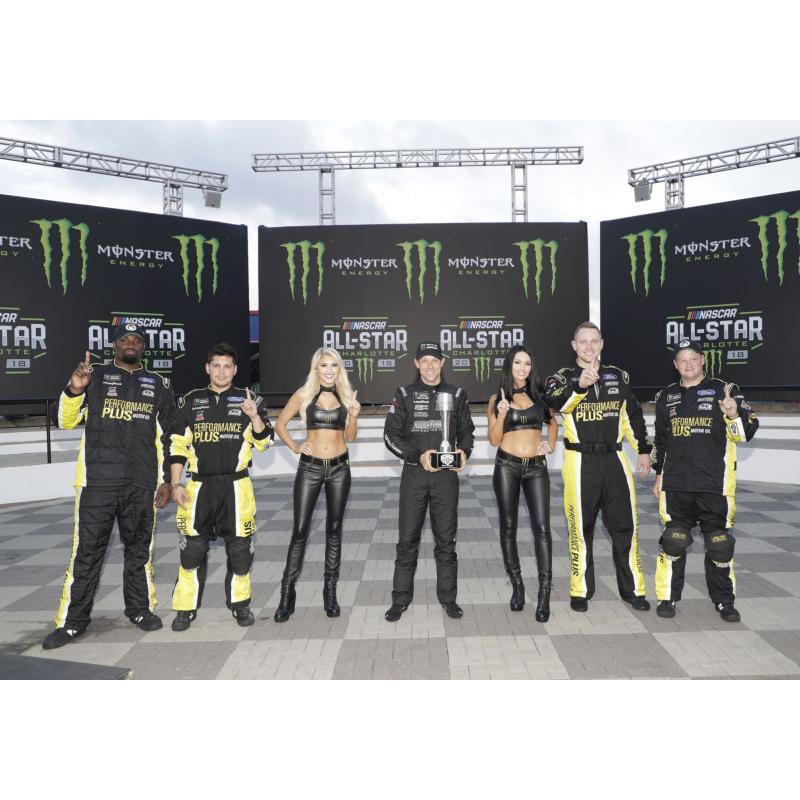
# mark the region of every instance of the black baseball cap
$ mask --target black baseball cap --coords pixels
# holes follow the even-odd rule
[[[125,337],[125,336],[132,335],[139,337],[144,343],[145,339],[145,330],[139,325],[132,322],[119,324],[115,329],[113,339],[116,341]]]
[[[700,345],[697,341],[686,339],[681,339],[678,343],[674,350],[674,355],[677,356],[679,352],[685,349],[690,349],[701,355],[704,355],[703,351]]]
[[[432,356],[438,359],[443,359],[444,357],[440,346],[438,343],[431,341],[426,341],[418,344],[416,352],[416,358],[418,359],[425,356]]]

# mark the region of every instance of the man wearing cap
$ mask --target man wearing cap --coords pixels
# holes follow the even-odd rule
[[[414,363],[418,371],[415,382],[396,389],[385,423],[384,440],[389,450],[403,460],[399,505],[399,537],[397,546],[391,606],[385,615],[387,621],[396,623],[412,601],[414,578],[425,515],[429,506],[437,574],[437,597],[449,617],[459,619],[464,613],[457,603],[457,558],[456,554],[457,508],[459,489],[457,472],[462,471],[474,445],[474,427],[465,390],[444,382],[442,375],[444,356],[438,343],[429,341],[418,344]],[[437,469],[430,458],[439,450],[442,442],[442,415],[437,406],[437,395],[443,393],[453,395],[448,442],[460,457],[460,466],[454,469]]]
[[[169,434],[173,424],[174,399],[169,380],[144,368],[141,362],[144,350],[145,331],[134,322],[126,322],[116,328],[113,343],[114,357],[111,363],[91,365],[88,350],[61,393],[54,413],[58,427],[71,430],[83,421],[85,428],[79,451],[74,484],[76,492],[72,549],[55,622],[56,627],[43,642],[45,650],[60,647],[80,636],[89,625],[94,598],[114,522],[118,522],[124,555],[123,590],[126,616],[144,632],[162,628],[161,619],[153,613],[156,603],[153,567],[155,508],[165,508],[170,498],[168,458]]]
[[[562,471],[564,483],[564,505],[568,529],[570,566],[570,608],[578,612],[586,612],[595,590],[593,550],[594,528],[599,511],[610,535],[619,596],[637,611],[649,611],[638,543],[638,519],[634,479],[621,443],[625,436],[638,455],[636,472],[645,477],[649,472],[652,446],[648,438],[641,406],[632,391],[628,373],[619,367],[600,363],[604,343],[599,329],[593,322],[584,322],[577,327],[571,344],[576,354],[576,362],[548,377],[545,386],[545,401],[563,416],[565,450]]]
[[[751,440],[760,425],[737,385],[704,375],[704,353],[697,342],[685,339],[678,342],[673,363],[680,375],[680,381],[669,385],[657,394],[653,464],[657,476],[653,491],[659,501],[659,512],[664,526],[656,568],[657,615],[666,618],[674,618],[684,583],[687,549],[692,542],[691,530],[698,524],[705,540],[705,576],[710,597],[723,621],[738,622],[742,618],[735,607],[734,538],[730,532],[735,516],[736,444]]]

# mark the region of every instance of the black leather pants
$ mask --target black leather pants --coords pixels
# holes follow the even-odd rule
[[[321,489],[324,483],[327,508],[325,562],[325,578],[338,578],[341,556],[342,522],[351,485],[351,473],[348,459],[332,464],[320,459],[300,457],[294,485],[294,524],[283,577],[287,583],[294,583],[299,577],[302,567],[312,514]]]
[[[552,540],[550,528],[550,486],[548,470],[544,456],[533,459],[515,459],[498,449],[493,476],[493,484],[498,506],[500,526],[500,543],[505,569],[509,576],[520,576],[520,565],[517,544],[518,511],[520,488],[524,494],[531,522],[539,577],[550,577],[552,573]]]

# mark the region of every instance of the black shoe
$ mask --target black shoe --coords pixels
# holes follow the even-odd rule
[[[447,616],[453,619],[460,619],[463,615],[463,611],[459,605],[454,601],[449,601],[445,603],[442,603],[442,608],[443,607]]]
[[[327,577],[324,579],[323,602],[323,606],[327,616],[332,618],[340,616],[341,610],[337,600],[336,590],[337,584],[337,578],[331,578]]]
[[[248,605],[232,610],[232,614],[238,625],[242,627],[249,627],[255,623],[255,618]]]
[[[197,613],[195,609],[191,611],[178,611],[175,618],[172,622],[171,629],[176,632],[181,632],[187,630],[192,622],[196,619]]]
[[[509,575],[512,589],[512,593],[510,601],[510,609],[513,611],[522,611],[525,603],[525,588],[520,575]]]
[[[278,623],[286,622],[290,616],[294,613],[296,595],[294,583],[288,583],[282,580],[281,585],[281,592],[279,604],[274,615],[274,621]]]
[[[47,636],[42,645],[44,650],[55,649],[63,646],[75,640],[85,632],[86,628],[78,629],[62,627],[55,629]]]
[[[644,596],[635,596],[631,598],[621,598],[627,603],[631,605],[633,609],[640,611],[646,611],[650,610],[650,604]]]
[[[716,609],[719,613],[722,619],[727,622],[740,622],[741,618],[740,613],[736,610],[732,601],[716,603]]]
[[[588,611],[588,601],[586,598],[578,597],[570,597],[570,606],[573,611],[584,612]]]
[[[407,605],[402,605],[393,603],[389,609],[385,613],[385,619],[389,622],[395,622],[399,620],[408,607]]]
[[[540,577],[539,582],[539,587],[537,605],[535,613],[535,619],[539,622],[543,623],[549,621],[550,611],[550,605],[549,607],[551,588],[551,578]]]
[[[676,601],[668,600],[663,600],[658,603],[656,612],[659,617],[666,618],[674,618],[676,614]]]
[[[163,626],[161,619],[155,614],[148,610],[131,619],[131,622],[142,630],[147,632],[151,632],[162,628]]]

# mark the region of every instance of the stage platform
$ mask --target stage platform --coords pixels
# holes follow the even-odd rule
[[[164,629],[144,634],[124,618],[121,586],[122,552],[115,532],[88,632],[76,642],[54,651],[42,651],[41,642],[51,629],[71,544],[73,504],[69,499],[13,506],[0,510],[0,654],[62,661],[65,675],[80,664],[116,668],[141,679],[621,679],[800,678],[800,487],[793,485],[741,481],[738,494],[736,575],[742,623],[723,623],[706,595],[702,548],[695,544],[688,558],[686,589],[675,620],[659,619],[654,611],[636,612],[618,598],[608,536],[598,521],[595,551],[599,589],[586,614],[569,610],[566,537],[560,473],[551,469],[555,583],[550,622],[535,622],[536,569],[527,515],[521,507],[519,544],[529,601],[521,614],[509,610],[510,589],[502,568],[491,479],[480,474],[462,477],[459,511],[459,601],[465,611],[462,620],[447,619],[436,600],[432,537],[426,527],[417,571],[415,601],[398,624],[387,623],[382,616],[389,605],[398,516],[398,483],[394,477],[354,477],[345,523],[340,591],[341,617],[329,620],[322,610],[324,499],[317,508],[293,617],[282,625],[272,621],[292,522],[291,474],[255,479],[259,520],[253,580],[254,627],[239,628],[223,605],[224,549],[212,547],[204,605],[198,618],[184,634],[171,632],[170,596],[179,560],[173,505],[160,513],[156,543],[156,583]],[[650,480],[639,483],[641,546],[649,599],[654,604],[653,576],[660,529]],[[25,677],[38,677],[33,667]]]

